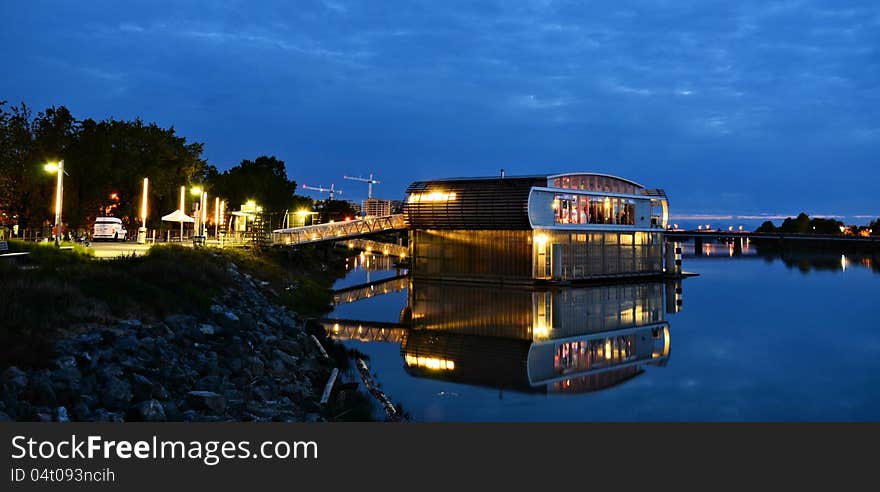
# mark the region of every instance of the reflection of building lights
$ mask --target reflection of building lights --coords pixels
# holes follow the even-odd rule
[[[604,350],[605,360],[610,360],[612,356],[611,349],[612,345],[610,340],[606,340]]]
[[[550,330],[545,324],[541,323],[533,327],[532,332],[534,339],[545,339],[549,337]]]
[[[432,370],[455,370],[455,365],[454,361],[450,360],[432,357],[426,357],[407,354],[405,358],[406,365],[412,367],[419,367]]]
[[[841,262],[841,267],[843,271],[846,271],[847,264],[847,260],[845,255],[841,255],[840,264]]]

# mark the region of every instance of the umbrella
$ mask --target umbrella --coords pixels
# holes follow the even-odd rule
[[[185,223],[184,222],[192,223],[196,222],[194,218],[184,213],[180,210],[176,210],[169,214],[162,217],[162,221]]]

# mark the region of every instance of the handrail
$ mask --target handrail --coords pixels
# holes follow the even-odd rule
[[[378,232],[407,229],[406,220],[403,214],[373,217],[348,221],[336,222],[292,228],[273,230],[272,235],[272,242],[276,245],[292,245],[313,243],[317,242],[343,240]]]

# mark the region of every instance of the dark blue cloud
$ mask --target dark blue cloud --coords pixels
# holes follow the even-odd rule
[[[342,186],[349,198],[361,198],[366,190],[341,178],[343,174],[375,172],[382,181],[377,194],[397,198],[410,180],[439,176],[495,174],[503,166],[510,174],[588,169],[617,174],[668,190],[675,210],[690,213],[749,213],[809,210],[817,213],[871,214],[880,212],[880,200],[870,185],[880,179],[876,158],[880,149],[880,8],[870,1],[704,1],[566,2],[562,1],[358,2],[330,0],[305,2],[81,2],[6,2],[0,8],[5,75],[0,80],[0,99],[23,100],[36,107],[65,104],[81,117],[135,117],[175,126],[181,134],[205,143],[209,161],[222,168],[266,152],[284,159],[298,182]]]

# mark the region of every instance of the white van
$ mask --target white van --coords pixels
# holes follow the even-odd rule
[[[127,231],[123,228],[121,219],[113,217],[97,217],[93,229],[93,240],[105,239],[112,240],[125,240],[127,236]]]

